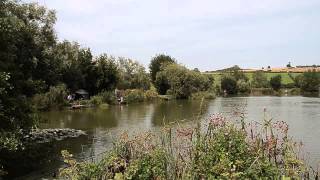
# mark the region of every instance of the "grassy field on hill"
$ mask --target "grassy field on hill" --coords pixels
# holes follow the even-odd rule
[[[300,74],[303,74],[301,73],[292,73],[282,72],[278,73],[266,72],[266,74],[269,81],[272,77],[279,75],[281,75],[282,79],[282,84],[287,84],[294,83],[294,82],[290,76],[288,75],[290,74],[294,77],[295,77]],[[219,83],[220,83],[221,75],[222,77],[223,72],[214,72],[210,73],[205,73],[208,74],[213,74],[216,82]],[[250,80],[251,82],[252,78],[253,72],[248,72],[244,74],[246,74],[246,75]]]

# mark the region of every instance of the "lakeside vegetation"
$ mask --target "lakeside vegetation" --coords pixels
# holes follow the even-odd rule
[[[200,121],[196,121],[193,125],[183,125],[173,126],[168,125],[162,128],[160,132],[151,132],[141,133],[131,137],[126,133],[122,134],[120,138],[114,144],[113,149],[104,155],[101,160],[94,163],[90,162],[80,162],[75,160],[70,153],[66,151],[62,151],[62,155],[68,165],[66,168],[61,168],[59,175],[61,178],[72,179],[315,179],[319,178],[319,172],[308,165],[301,152],[302,145],[293,141],[288,134],[288,126],[284,121],[274,122],[265,116],[264,120],[261,124],[257,122],[245,123],[243,113],[236,112],[240,118],[240,123],[236,123],[236,120],[231,121],[220,115],[214,115],[209,118],[201,125]]]
[[[258,72],[249,77],[236,69],[224,73],[219,78],[214,75],[201,73],[196,69],[192,70],[187,68],[172,57],[164,54],[155,55],[151,60],[149,74],[145,67],[138,62],[129,58],[115,57],[105,54],[94,56],[89,48],[80,46],[78,42],[71,42],[67,40],[59,41],[54,28],[56,16],[54,11],[34,3],[24,3],[12,0],[2,0],[0,4],[0,48],[0,117],[1,121],[0,132],[0,176],[8,173],[5,161],[1,158],[9,154],[20,153],[25,147],[23,137],[38,126],[39,119],[36,112],[62,108],[69,105],[66,97],[79,89],[86,89],[91,97],[89,100],[78,100],[79,103],[94,105],[109,104],[116,104],[118,100],[113,90],[120,89],[125,103],[133,103],[153,100],[166,95],[174,98],[193,99],[212,98],[223,93],[225,89],[228,94],[248,93],[254,88],[272,88],[278,92],[284,85],[293,84],[283,77],[270,78],[265,74]],[[317,92],[320,82],[319,72],[307,72],[293,77],[294,87],[300,88],[306,92]]]
[[[235,66],[224,71],[217,73],[208,73],[215,78],[215,82],[220,82],[220,90],[225,91],[219,93],[226,93],[231,95],[236,94],[250,94],[258,90],[263,94],[272,95],[279,95],[287,93],[293,92],[293,94],[298,95],[301,93],[316,93],[319,91],[320,77],[320,72],[314,71],[309,71],[302,73],[270,73],[262,71],[258,71],[250,73],[244,72],[237,66]],[[280,91],[282,89],[290,89],[286,92]]]

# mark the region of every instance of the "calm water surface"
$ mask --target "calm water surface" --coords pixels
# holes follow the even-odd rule
[[[58,148],[66,148],[78,158],[85,158],[108,150],[116,136],[125,131],[131,133],[135,133],[141,131],[156,129],[160,127],[165,123],[182,120],[189,121],[194,120],[198,113],[200,108],[200,101],[176,100],[178,101],[167,101],[150,103],[134,104],[126,106],[110,106],[104,109],[87,109],[74,111],[70,110],[60,111],[53,111],[40,114],[46,120],[41,125],[42,128],[71,128],[85,130],[90,136],[63,142]],[[289,124],[289,133],[298,141],[302,140],[305,145],[305,150],[310,158],[311,163],[314,164],[320,159],[320,98],[296,97],[233,97],[229,98],[218,98],[214,100],[204,102],[204,109],[206,112],[201,119],[204,119],[213,113],[221,113],[231,118],[233,110],[240,107],[246,112],[247,121],[260,121],[264,118],[263,112],[265,108],[267,111],[267,116],[271,117],[275,120],[283,120]]]

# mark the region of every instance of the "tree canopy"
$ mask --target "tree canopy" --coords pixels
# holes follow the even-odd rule
[[[151,81],[154,83],[155,83],[157,74],[161,69],[161,66],[165,64],[176,63],[175,59],[170,56],[164,54],[160,54],[152,58],[152,59],[149,66],[150,72]]]

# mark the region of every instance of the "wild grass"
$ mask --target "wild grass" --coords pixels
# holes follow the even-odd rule
[[[303,157],[301,143],[294,142],[288,134],[288,125],[282,121],[273,122],[271,118],[265,117],[261,123],[255,122],[246,123],[244,113],[236,109],[234,113],[236,119],[241,119],[238,122],[227,118],[219,114],[215,114],[208,118],[203,123],[198,119],[194,124],[186,125],[181,125],[177,123],[173,125],[166,125],[158,132],[150,132],[141,133],[131,137],[126,133],[123,133],[117,142],[114,143],[113,149],[104,156],[104,158],[97,163],[83,162],[78,162],[67,152],[63,150],[62,154],[68,167],[60,170],[60,177],[68,179],[315,179],[319,178],[319,171],[311,168]]]

